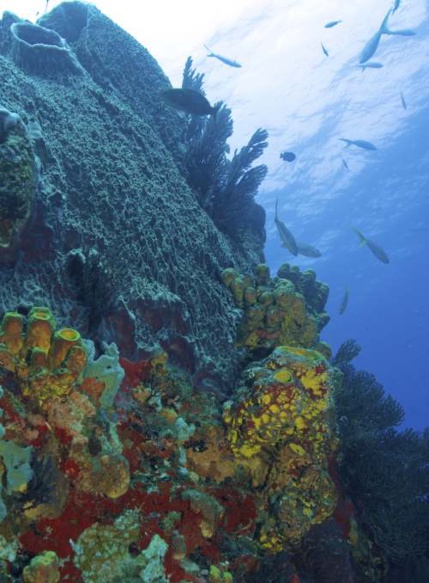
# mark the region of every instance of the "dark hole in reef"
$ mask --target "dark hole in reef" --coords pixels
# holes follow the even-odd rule
[[[49,30],[40,26],[27,23],[16,23],[12,26],[13,32],[17,38],[31,45],[49,45],[64,48],[64,45],[62,39],[55,31]]]

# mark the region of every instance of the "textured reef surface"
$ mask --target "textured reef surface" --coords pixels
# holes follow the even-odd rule
[[[284,264],[274,277],[263,261],[264,212],[252,199],[267,169],[250,166],[265,148],[266,131],[258,129],[247,146],[227,162],[225,142],[233,125],[226,105],[217,105],[217,115],[205,121],[178,114],[159,97],[171,84],[146,50],[93,6],[67,1],[33,24],[5,12],[0,25],[0,583],[138,583],[374,583],[428,580],[429,516],[429,434],[395,430],[404,413],[370,374],[355,369],[351,362],[360,350],[353,341],[346,342],[334,357],[319,335],[330,319],[325,310],[329,289],[313,273]],[[187,62],[187,80],[197,89],[202,80]]]
[[[235,324],[232,300],[217,275],[225,267],[247,268],[262,257],[262,244],[255,239],[239,245],[221,233],[199,203],[185,178],[183,136],[188,122],[167,106],[159,94],[171,85],[155,61],[142,46],[92,6],[73,2],[64,4],[43,18],[40,26],[25,22],[6,12],[0,24],[0,134],[1,167],[0,206],[2,217],[0,228],[0,303],[4,311],[14,306],[50,305],[62,322],[72,320],[81,332],[89,334],[98,345],[115,340],[123,356],[138,359],[161,347],[196,376],[196,383],[207,379],[219,389],[235,375],[236,361],[231,353]]]

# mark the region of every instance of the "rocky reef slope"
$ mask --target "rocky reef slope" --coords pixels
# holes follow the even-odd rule
[[[236,317],[232,302],[218,275],[225,266],[246,269],[263,256],[260,243],[240,247],[219,232],[184,179],[182,139],[187,121],[175,110],[166,106],[159,93],[171,85],[148,51],[94,7],[78,2],[66,2],[55,9],[34,25],[6,12],[0,24],[0,142],[1,165],[0,206],[2,217],[0,228],[0,304],[3,310],[20,308],[23,312],[34,304],[51,306],[60,321],[71,320],[98,345],[115,340],[123,356],[135,360],[161,348],[195,376],[195,381],[222,391],[236,372],[232,346]]]

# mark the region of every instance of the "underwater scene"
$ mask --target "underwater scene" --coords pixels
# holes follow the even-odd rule
[[[0,0],[0,583],[429,583],[429,294],[429,6],[426,0],[360,0],[355,2],[303,0],[123,1]]]

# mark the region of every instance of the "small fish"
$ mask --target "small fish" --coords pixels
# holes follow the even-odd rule
[[[342,315],[345,311],[348,305],[349,297],[349,291],[347,287],[346,289],[341,302],[338,311],[339,315]]]
[[[324,25],[324,28],[328,28],[326,29],[332,28],[336,26],[343,21],[341,20],[334,20],[336,21],[331,21]]]
[[[295,238],[286,226],[283,221],[278,218],[278,199],[276,199],[275,214],[275,223],[283,246],[287,248],[292,255],[297,256],[298,252],[297,244]]]
[[[393,13],[391,8],[386,15],[379,29],[367,43],[362,51],[359,59],[359,63],[362,64],[369,60],[375,53],[378,47],[380,41],[383,34],[386,35],[413,36],[417,33],[413,30],[409,29],[397,30],[392,30],[388,28],[388,22],[389,16]]]
[[[383,66],[383,64],[379,62],[374,61],[370,61],[362,64],[357,65],[362,68],[362,72],[363,71],[368,68],[377,69],[382,68]]]
[[[242,66],[241,64],[236,61],[230,59],[222,56],[213,52],[207,45],[203,45],[209,52],[208,57],[212,57],[217,59],[223,63],[231,67],[237,68],[241,68]]]
[[[329,55],[329,53],[321,41],[321,47],[323,52],[326,57],[330,56]]]
[[[353,227],[353,229],[359,238],[360,242],[360,247],[366,244],[373,254],[382,262],[386,264],[390,263],[390,260],[386,252],[377,244],[371,240],[365,237],[358,229]]]
[[[359,63],[362,64],[369,60],[375,53],[378,47],[380,41],[383,34],[389,34],[388,24],[388,20],[391,14],[391,10],[389,10],[384,18],[380,27],[377,31],[369,40],[365,45],[360,55]]]
[[[349,167],[348,164],[345,159],[341,157],[341,160],[344,167],[347,171],[349,171]]]
[[[391,35],[408,36],[415,36],[417,32],[411,29],[392,30],[389,29],[385,34]]]
[[[285,161],[290,162],[294,161],[296,159],[296,155],[292,152],[285,151],[280,154],[280,158]]]
[[[400,94],[402,106],[405,111],[407,109],[407,105],[402,92]]]
[[[340,138],[340,140],[345,142],[346,143],[346,147],[353,145],[366,150],[370,150],[373,151],[378,149],[370,142],[363,140],[352,140],[348,139]]]
[[[307,257],[316,258],[320,257],[323,255],[322,254],[318,249],[311,245],[306,243],[300,242],[297,241],[297,247],[298,255],[302,255]]]
[[[188,114],[202,116],[209,115],[213,115],[217,113],[217,108],[211,106],[207,99],[199,92],[194,90],[181,88],[174,88],[162,91],[161,95],[167,102],[171,106]]]

